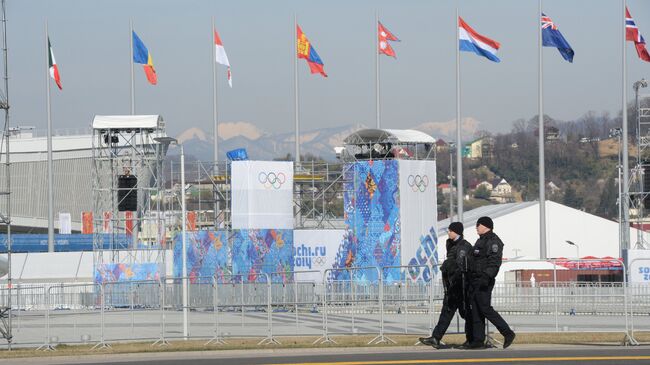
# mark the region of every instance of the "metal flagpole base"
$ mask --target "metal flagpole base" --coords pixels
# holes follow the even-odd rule
[[[168,346],[169,344],[169,342],[164,338],[160,338],[156,341],[150,345],[153,346],[157,346],[161,347],[164,346]]]
[[[39,351],[57,351],[55,347],[55,346],[52,345],[48,343],[46,343],[40,346],[35,350]]]
[[[486,337],[485,347],[488,348],[496,348],[498,347],[497,344],[500,345],[504,345],[499,341],[497,340],[489,334]]]
[[[337,342],[332,339],[329,335],[325,334],[317,339],[312,343],[313,345],[320,344],[338,344]]]
[[[623,346],[638,346],[640,345],[638,341],[634,338],[634,336],[629,333],[626,333],[623,342]]]
[[[267,336],[267,337],[259,342],[258,345],[269,345],[273,344],[277,345],[281,345],[282,344],[278,341],[272,336]]]
[[[107,343],[103,341],[101,341],[99,342],[90,349],[93,350],[98,350],[111,349],[112,347]]]
[[[395,341],[388,337],[383,335],[384,334],[380,334],[367,343],[369,345],[375,345],[384,343],[388,343],[397,344]]]
[[[205,346],[207,346],[211,344],[220,345],[226,345],[227,343],[223,337],[216,335],[214,337],[207,341],[204,345]]]

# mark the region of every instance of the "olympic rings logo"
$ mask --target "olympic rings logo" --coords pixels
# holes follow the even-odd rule
[[[320,256],[316,256],[318,257],[313,257],[314,266],[322,266],[327,262],[326,257]]]
[[[414,192],[421,191],[419,192],[424,192],[428,186],[429,184],[429,180],[427,175],[409,175],[407,181],[408,185],[411,187]]]
[[[263,184],[266,189],[272,189],[270,188],[279,189],[286,181],[286,177],[284,173],[280,172],[281,173],[267,172],[269,173],[263,172],[258,173],[258,181]]]

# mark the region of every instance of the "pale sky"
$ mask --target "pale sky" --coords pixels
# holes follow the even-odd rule
[[[12,125],[33,126],[43,130],[46,126],[45,83],[47,61],[44,40],[44,25],[47,18],[53,48],[62,78],[62,93],[52,84],[52,112],[54,129],[87,128],[95,114],[129,114],[129,18],[152,54],[160,84],[150,87],[140,66],[136,64],[135,75],[137,114],[163,114],[171,135],[193,126],[212,131],[212,65],[214,59],[211,32],[212,15],[232,65],[234,89],[227,88],[224,68],[219,68],[219,113],[221,122],[246,121],[272,133],[293,131],[293,14],[324,62],[328,78],[309,74],[306,63],[299,59],[301,125],[303,130],[360,123],[375,125],[375,10],[379,11],[380,21],[402,41],[393,45],[398,59],[381,56],[382,127],[405,128],[431,121],[446,121],[455,118],[455,0],[370,1],[366,0],[296,1],[243,0],[235,1],[184,0],[180,1],[132,0],[7,0],[10,88]],[[513,119],[533,117],[537,112],[537,30],[539,19],[536,0],[459,0],[460,15],[478,32],[502,43],[498,64],[470,53],[461,53],[462,115],[480,120],[484,130],[509,131]],[[574,64],[567,63],[554,48],[544,48],[545,113],[562,120],[576,119],[589,110],[616,114],[621,108],[621,0],[545,0],[543,7],[575,50]],[[650,64],[639,60],[631,42],[627,42],[629,101],[633,99],[632,83],[642,77],[650,78]],[[631,13],[645,38],[650,41],[650,0],[627,0]]]

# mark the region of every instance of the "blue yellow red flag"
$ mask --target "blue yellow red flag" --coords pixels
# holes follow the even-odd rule
[[[327,75],[324,70],[324,64],[316,51],[302,31],[300,27],[296,24],[297,30],[297,57],[301,58],[306,60],[310,68],[312,74],[316,73],[320,73],[322,76],[327,77]]]
[[[153,63],[151,55],[147,48],[143,42],[133,30],[132,34],[133,44],[133,63],[143,64],[143,68],[147,79],[150,84],[155,85],[157,84],[157,75]]]

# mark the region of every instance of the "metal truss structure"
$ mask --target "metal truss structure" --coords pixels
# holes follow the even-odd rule
[[[115,127],[97,127],[94,122],[92,147],[93,167],[92,181],[93,185],[93,237],[94,267],[96,271],[106,264],[126,264],[155,263],[159,264],[160,272],[164,272],[166,240],[166,216],[161,194],[164,184],[162,172],[162,164],[169,144],[156,141],[166,138],[164,122],[160,116],[149,116],[156,121],[146,127],[124,127],[117,123]],[[137,194],[137,208],[132,210],[119,209],[132,194]],[[120,178],[125,176],[137,178],[137,183],[131,187],[118,186]]]

